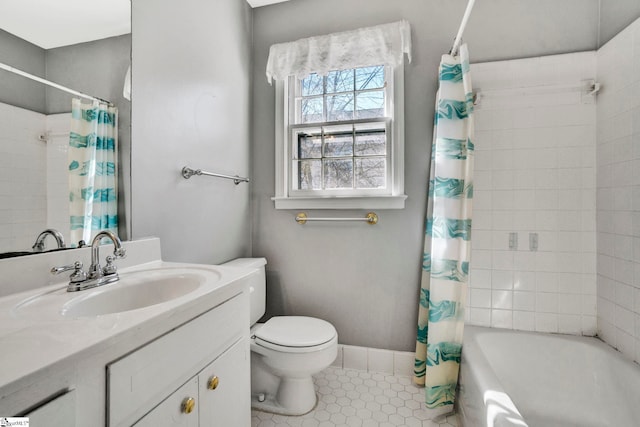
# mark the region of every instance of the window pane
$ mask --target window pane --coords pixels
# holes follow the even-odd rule
[[[301,81],[301,88],[302,96],[317,95],[323,95],[323,77],[316,74],[312,74],[307,77]]]
[[[384,72],[384,66],[374,66],[372,67],[357,68],[355,71],[355,78],[356,90],[372,89],[379,88],[383,88],[385,83]]]
[[[386,155],[386,136],[385,129],[357,129],[356,127],[355,156],[378,155]]]
[[[355,170],[356,188],[385,188],[386,176],[386,158],[357,158],[354,160],[355,164]]]
[[[329,157],[336,157],[353,156],[353,135],[352,131],[348,131],[348,132],[325,134],[324,156]]]
[[[353,188],[353,164],[351,159],[331,159],[333,160],[326,159],[324,162],[324,187],[328,189],[349,188]]]
[[[298,189],[303,190],[316,190],[321,189],[321,160],[303,160],[299,161],[295,161],[293,166],[297,165],[298,185]]]
[[[298,134],[297,158],[303,159],[308,158],[321,158],[321,152],[322,140],[319,132],[315,135],[302,133]]]
[[[349,120],[353,119],[353,113],[354,103],[353,94],[345,94],[339,95],[327,96],[327,121]]]
[[[326,82],[327,87],[326,92],[327,94],[341,92],[348,92],[354,90],[354,73],[353,69],[349,69],[351,70],[335,71],[329,72],[326,78]]]
[[[315,98],[303,99],[299,102],[301,102],[300,113],[301,111],[301,123],[323,122],[323,100],[321,97]]]
[[[385,117],[385,108],[384,91],[380,90],[381,91],[372,91],[357,94],[356,105],[357,105],[356,118],[360,119],[367,118]]]

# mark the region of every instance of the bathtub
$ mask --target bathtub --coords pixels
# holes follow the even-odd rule
[[[496,426],[565,427],[571,426],[590,427],[614,426],[619,427],[629,427],[640,426],[640,366],[626,359],[612,348],[595,338],[525,332],[469,326],[465,326],[458,396],[456,405],[463,427]]]

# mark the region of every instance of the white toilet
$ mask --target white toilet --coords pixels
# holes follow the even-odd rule
[[[251,338],[251,381],[252,407],[259,410],[288,415],[301,415],[313,410],[317,401],[312,376],[326,368],[334,361],[337,355],[337,333],[332,324],[316,318],[297,316],[285,316],[273,317],[265,323],[256,323],[264,315],[266,307],[266,277],[265,272],[266,258],[238,258],[225,265],[254,268],[260,271],[250,284]]]

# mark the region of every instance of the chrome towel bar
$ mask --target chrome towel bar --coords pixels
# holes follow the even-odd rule
[[[296,215],[295,220],[300,224],[304,224],[308,221],[366,221],[369,225],[374,225],[378,223],[378,216],[376,213],[372,212],[367,213],[365,217],[353,218],[317,218],[311,218],[307,217],[306,213],[302,212]]]
[[[194,175],[203,175],[210,176],[227,179],[231,179],[237,185],[242,182],[250,182],[249,178],[237,176],[233,176],[203,171],[200,169],[195,170],[184,166],[181,172],[183,178],[188,179]]]

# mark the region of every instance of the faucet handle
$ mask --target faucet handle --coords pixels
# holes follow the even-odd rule
[[[83,263],[77,260],[74,264],[57,267],[54,267],[50,270],[52,274],[59,274],[66,271],[74,270],[72,274],[71,274],[69,278],[71,283],[75,283],[85,281],[87,278],[87,274],[83,270]]]
[[[112,256],[107,256],[106,259],[106,265],[103,269],[103,273],[105,276],[108,275],[115,274],[117,270],[117,268],[113,263],[116,257]]]

